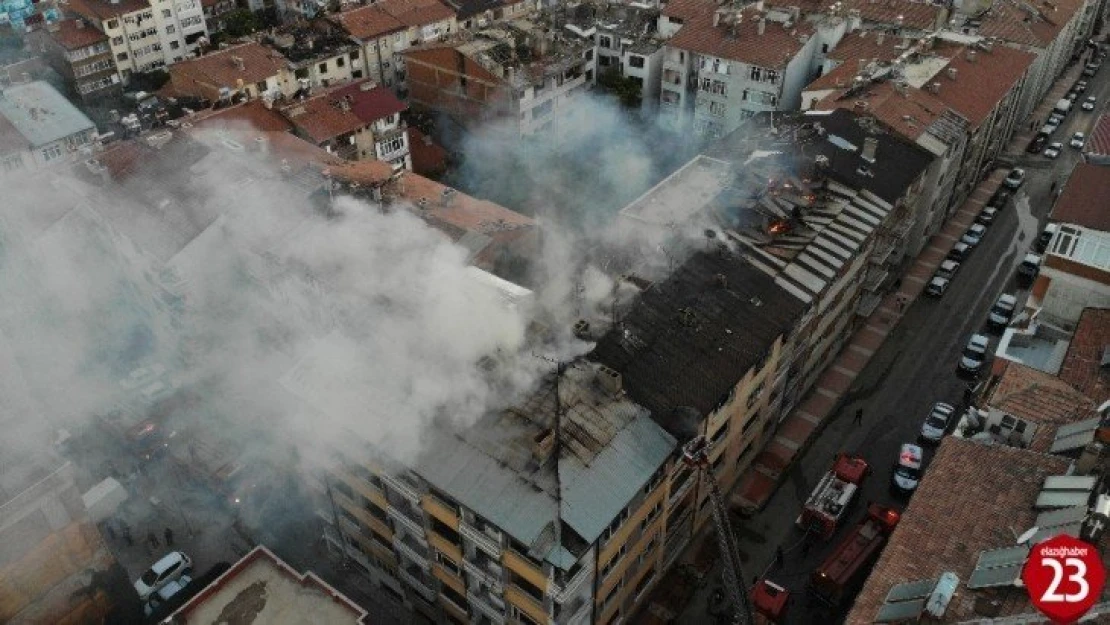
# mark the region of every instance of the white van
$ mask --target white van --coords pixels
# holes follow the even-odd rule
[[[1053,112],[1058,114],[1064,116],[1069,112],[1073,103],[1069,98],[1064,98],[1059,100],[1055,106]]]

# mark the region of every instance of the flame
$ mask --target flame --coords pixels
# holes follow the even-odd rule
[[[790,228],[786,222],[779,221],[771,224],[770,229],[771,234],[777,234],[785,232]]]

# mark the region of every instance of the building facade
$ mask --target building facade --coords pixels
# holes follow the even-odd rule
[[[62,75],[70,89],[86,102],[121,92],[121,81],[107,36],[86,24],[82,18],[71,20],[63,20],[49,24],[34,33],[34,39],[40,51],[54,70]]]
[[[96,141],[97,130],[93,122],[46,82],[36,81],[9,87],[0,92],[0,171],[9,172],[68,163],[80,158],[81,149]]]

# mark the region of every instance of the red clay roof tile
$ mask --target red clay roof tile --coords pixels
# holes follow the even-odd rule
[[[1110,308],[1085,308],[1080,316],[1064,359],[1059,375],[1061,379],[1085,394],[1100,405],[1110,399],[1110,369],[1101,365],[1105,351],[1110,345]]]
[[[1110,168],[1081,162],[1077,163],[1064,186],[1062,193],[1051,211],[1050,219],[1057,222],[1072,223],[1091,229],[1110,232],[1110,212],[1107,208],[1107,203],[1110,196]]]
[[[188,85],[193,82],[216,88],[225,87],[231,89],[235,88],[240,80],[245,84],[253,84],[279,75],[283,69],[287,67],[287,61],[280,53],[255,42],[250,42],[210,53],[198,58],[181,61],[170,66],[169,71],[174,78],[174,84],[179,89],[188,89]],[[241,60],[243,69],[239,69],[236,58]]]
[[[1060,426],[1072,424],[1091,418],[1094,414],[1095,405],[1091,399],[1061,379],[1018,363],[1005,362],[997,384],[986,398],[987,405],[1038,425],[1029,449],[1047,453]]]
[[[803,38],[812,35],[814,28],[807,23],[795,24],[788,31],[782,23],[766,22],[763,35],[758,33],[759,26],[755,9],[742,11],[743,21],[736,25],[734,33],[732,27],[723,23],[713,26],[714,14],[699,15],[688,20],[668,42],[669,46],[719,58],[733,60],[768,68],[784,68],[789,61],[795,57],[804,45]]]
[[[55,23],[58,29],[54,31],[48,30],[49,36],[60,45],[68,50],[76,50],[109,40],[107,36],[89,24],[79,25],[84,22],[78,19],[67,19]]]

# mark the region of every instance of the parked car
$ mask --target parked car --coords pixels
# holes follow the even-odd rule
[[[1088,112],[1096,110],[1097,99],[1093,96],[1088,96],[1081,105],[1081,109]]]
[[[1050,115],[1050,116],[1046,123],[1055,127],[1057,127],[1063,123],[1064,119],[1064,115],[1058,112]]]
[[[965,243],[961,242],[956,242],[946,256],[947,260],[953,260],[958,262],[962,262],[970,255],[971,247]]]
[[[986,354],[989,343],[989,339],[986,335],[978,334],[973,334],[962,352],[958,367],[961,372],[969,374],[976,375],[981,371],[982,367],[986,360]]]
[[[1055,123],[1049,122],[1043,126],[1038,133],[1047,137],[1055,133],[1059,126],[1059,122]]]
[[[921,470],[923,454],[922,448],[913,444],[902,444],[898,460],[894,467],[891,486],[895,494],[907,496],[915,491],[920,481],[922,474]]]
[[[937,298],[942,297],[951,283],[950,279],[938,275],[934,275],[926,286],[925,293],[928,296]]]
[[[1013,193],[1011,190],[1005,188],[1001,188],[997,190],[988,203],[988,206],[994,207],[1000,209],[1004,209],[1012,197]]]
[[[162,588],[155,592],[148,598],[144,608],[145,616],[150,617],[161,606],[170,602],[177,596],[184,593],[188,584],[193,580],[190,576],[183,574],[177,579],[166,583]]]
[[[1020,188],[1024,181],[1025,177],[1025,173],[1023,169],[1019,168],[1013,168],[1004,180],[1003,185],[1008,188],[1014,190]]]
[[[1088,82],[1085,80],[1078,80],[1073,87],[1073,90],[1079,93],[1083,93],[1087,90]]]
[[[1058,225],[1055,223],[1048,223],[1039,235],[1035,244],[1035,248],[1038,254],[1044,253],[1051,242],[1058,229]]]
[[[980,243],[983,237],[986,233],[986,228],[983,224],[976,223],[971,226],[964,234],[961,238],[961,241],[973,247]]]
[[[1063,150],[1063,144],[1060,142],[1053,142],[1044,150],[1042,154],[1047,158],[1052,159],[1056,159]]]
[[[988,326],[992,329],[997,329],[1004,328],[1012,319],[1017,303],[1017,297],[1011,294],[1002,294],[989,311],[987,322]]]
[[[989,207],[985,207],[976,218],[977,222],[983,225],[989,225],[993,223],[998,212],[997,208]]]
[[[1065,98],[1073,102],[1074,103],[1079,97],[1079,93],[1073,90],[1068,92]]]
[[[164,556],[156,562],[134,582],[134,586],[139,595],[140,599],[145,600],[160,589],[192,570],[192,561],[187,555],[179,551],[174,551]]]
[[[1017,282],[1024,287],[1030,286],[1038,274],[1041,261],[1041,256],[1031,253],[1026,255],[1017,268]]]
[[[1078,149],[1082,149],[1085,144],[1085,134],[1082,132],[1075,132],[1070,140],[1069,145],[1073,148]]]
[[[936,275],[950,280],[954,278],[960,267],[960,263],[952,260],[943,260],[935,274]]]
[[[1088,63],[1085,67],[1081,74],[1083,77],[1090,78],[1094,76],[1097,72],[1099,66],[1094,63]]]
[[[1037,154],[1042,151],[1048,139],[1047,135],[1038,133],[1030,142],[1026,149],[1027,152],[1031,154]]]
[[[919,440],[935,443],[940,441],[946,433],[953,416],[956,412],[955,407],[945,402],[936,402],[922,424]]]

